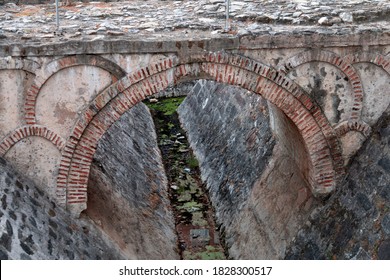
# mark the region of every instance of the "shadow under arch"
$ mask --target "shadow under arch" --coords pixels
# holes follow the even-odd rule
[[[171,86],[189,80],[208,79],[227,84],[238,86],[261,95],[282,110],[287,117],[296,125],[304,141],[310,159],[309,182],[314,195],[326,194],[334,190],[337,182],[343,175],[343,161],[339,144],[336,135],[328,121],[319,108],[310,99],[300,87],[295,84],[281,73],[249,58],[223,53],[208,53],[189,57],[186,61],[179,61],[174,57],[167,58],[149,67],[143,68],[123,78],[98,96],[80,118],[75,127],[63,150],[59,174],[57,180],[57,198],[73,215],[77,216],[86,208],[87,194],[87,188],[91,163],[99,140],[111,125],[119,119],[121,115],[138,103],[150,96]]]

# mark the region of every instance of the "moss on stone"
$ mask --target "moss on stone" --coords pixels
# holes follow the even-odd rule
[[[186,97],[176,97],[174,98],[168,98],[162,99],[155,103],[146,102],[146,105],[150,108],[158,111],[162,111],[165,116],[170,116],[174,113],[175,113],[178,107],[182,103],[185,98]]]
[[[187,260],[222,260],[226,259],[226,258],[223,252],[222,252],[215,247],[210,245],[208,245],[207,247],[206,245],[206,250],[204,251],[193,253],[186,251],[183,254],[183,258]]]

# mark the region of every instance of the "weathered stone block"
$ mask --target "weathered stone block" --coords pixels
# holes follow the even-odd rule
[[[12,236],[8,235],[7,233],[3,233],[0,238],[0,244],[9,252],[11,252],[12,248]]]
[[[390,260],[390,239],[385,239],[381,244],[378,249],[378,259],[383,260]]]
[[[390,235],[390,213],[387,213],[383,218],[381,224],[382,230],[388,235]]]
[[[301,229],[299,236],[287,249],[287,258],[300,258],[311,252],[307,246],[307,242],[314,243],[323,254],[319,258],[354,259],[370,259],[374,258],[389,259],[389,249],[390,217],[387,210],[390,200],[388,182],[390,178],[388,170],[388,160],[389,156],[388,143],[389,133],[384,133],[389,127],[388,117],[390,112],[389,107],[375,129],[372,135],[355,157],[349,168],[349,175],[346,181],[329,199],[323,207],[317,209],[316,220],[311,220],[310,224]]]
[[[7,260],[9,259],[8,254],[9,253],[5,252],[1,247],[0,249],[0,260]]]
[[[24,251],[29,255],[33,255],[34,253],[34,252],[26,243],[22,242],[20,242],[20,246],[23,250]]]
[[[390,172],[390,158],[386,157],[382,157],[384,158],[380,159],[378,163],[380,167],[381,166],[386,172]]]

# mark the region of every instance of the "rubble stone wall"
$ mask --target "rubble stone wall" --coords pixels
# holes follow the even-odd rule
[[[126,259],[117,245],[111,241],[109,237],[101,232],[90,220],[85,218],[77,219],[72,218],[68,212],[57,205],[47,194],[36,187],[34,183],[17,173],[4,159],[0,157],[0,192],[1,196],[0,221],[0,259],[4,260],[9,259],[23,260],[34,259],[62,259],[66,260],[81,259]]]
[[[390,109],[388,108],[374,129],[373,133],[358,153],[352,160],[348,173],[348,178],[324,204],[312,212],[308,221],[300,231],[287,251],[286,259],[373,259],[390,260],[390,152],[389,148],[390,134]]]

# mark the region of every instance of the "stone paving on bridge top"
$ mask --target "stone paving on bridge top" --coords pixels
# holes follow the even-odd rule
[[[249,0],[231,1],[231,32],[224,32],[225,24],[225,0],[219,0],[181,1],[136,0],[130,1],[108,3],[100,2],[92,2],[88,3],[74,2],[72,6],[60,6],[60,30],[56,29],[55,4],[39,5],[17,5],[10,3],[0,6],[0,44],[22,43],[26,45],[30,45],[54,42],[63,42],[73,40],[91,40],[115,38],[147,39],[154,40],[161,38],[166,39],[172,38],[176,39],[226,37],[254,34],[307,34],[316,33],[321,34],[340,35],[365,32],[383,32],[388,33],[390,29],[390,0],[319,0],[315,1],[305,0]]]

